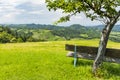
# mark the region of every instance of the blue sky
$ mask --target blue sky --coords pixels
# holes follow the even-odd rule
[[[29,23],[44,24],[52,24],[62,16],[66,14],[62,14],[60,10],[59,10],[56,12],[53,11],[49,12],[46,7],[45,2],[45,0],[0,0],[0,24],[22,24]],[[82,14],[79,14],[75,16],[74,15],[71,19],[71,21],[64,23],[58,24],[61,25],[68,25],[75,24],[88,25],[86,26],[93,25],[97,25],[102,24],[101,22],[97,21],[92,21],[84,16],[84,14],[80,13]],[[120,23],[120,22],[118,23],[119,25]]]

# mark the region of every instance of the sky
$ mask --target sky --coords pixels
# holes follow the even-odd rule
[[[0,24],[28,24],[32,23],[39,24],[52,24],[62,16],[66,15],[64,14],[59,10],[55,12],[53,11],[48,11],[48,9],[46,7],[45,0],[0,0]],[[102,24],[101,22],[97,21],[91,21],[88,17],[87,19],[83,13],[79,14],[75,16],[73,16],[69,22],[61,23],[57,25],[68,26],[74,24],[79,24],[87,26],[92,25],[97,25]],[[120,24],[120,22],[117,23]]]

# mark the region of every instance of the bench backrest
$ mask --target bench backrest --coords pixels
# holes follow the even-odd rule
[[[96,55],[98,50],[98,47],[82,46],[78,46],[77,44],[76,49],[76,51],[82,53],[86,53]],[[108,48],[106,50],[105,56],[107,57],[116,58],[120,58],[120,49],[116,49]],[[70,51],[74,51],[75,45],[66,44],[65,47],[65,49]]]

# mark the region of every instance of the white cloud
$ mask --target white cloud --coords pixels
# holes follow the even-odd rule
[[[0,0],[0,5],[5,5],[16,6],[23,3],[28,2],[30,2],[36,4],[45,4],[45,0]]]
[[[74,19],[83,19],[83,17],[81,16],[74,16]]]
[[[38,10],[40,11],[35,11],[27,12],[30,14],[36,14],[37,15],[44,14],[44,10]]]
[[[29,0],[33,3],[38,4],[45,4],[45,0],[33,0],[35,1],[31,0]]]
[[[0,23],[33,23],[48,24],[52,24],[54,21],[58,20],[61,16],[65,16],[65,15],[64,13],[63,15],[61,10],[59,10],[56,12],[53,11],[49,12],[47,8],[46,9],[45,0],[0,0],[0,14],[1,18],[0,19]],[[74,16],[70,19],[72,20],[66,23],[62,23],[59,25],[69,25],[74,24],[89,25],[93,25],[102,24],[98,21],[92,21],[84,16],[84,14],[81,14]]]

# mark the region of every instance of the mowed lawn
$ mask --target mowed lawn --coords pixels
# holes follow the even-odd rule
[[[68,51],[65,51],[65,45],[66,43],[73,44],[89,46],[98,46],[99,40],[81,40],[77,41],[59,41],[43,42],[39,42],[21,43],[16,43],[0,44],[0,80],[120,80],[120,64],[110,63],[104,63],[104,64],[99,71],[98,75],[96,77],[91,73],[91,69],[93,61],[92,60],[80,59],[78,61],[77,67],[74,67],[73,64],[73,58],[66,57],[66,55]],[[120,43],[111,42],[111,40],[108,44],[108,47],[113,48],[119,48],[120,50]]]

